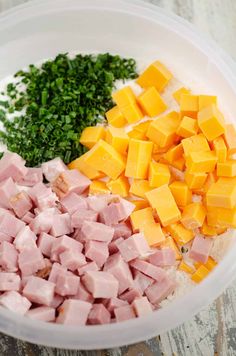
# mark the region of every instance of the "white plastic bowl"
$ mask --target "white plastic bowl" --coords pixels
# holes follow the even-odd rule
[[[220,97],[221,103],[229,119],[236,117],[236,70],[235,63],[214,44],[206,42],[194,29],[191,25],[176,16],[167,14],[159,8],[137,1],[111,0],[38,0],[4,13],[0,18],[0,80],[6,76],[27,65],[55,55],[60,52],[73,51],[99,52],[109,51],[123,55],[151,61],[157,58],[163,61],[181,79],[196,81],[201,85],[209,89],[209,93],[214,93]],[[236,253],[235,244],[222,262],[207,279],[182,298],[175,301],[164,309],[157,311],[146,317],[115,324],[100,326],[78,327],[70,327],[33,321],[10,312],[4,309],[0,309],[0,331],[15,337],[34,343],[69,349],[95,349],[116,347],[141,341],[172,329],[192,316],[222,293],[229,284],[235,275],[236,267],[235,259]]]

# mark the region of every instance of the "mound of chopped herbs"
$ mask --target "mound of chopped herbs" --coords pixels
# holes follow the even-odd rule
[[[79,156],[85,151],[79,143],[80,134],[85,127],[95,125],[104,118],[104,113],[113,106],[111,95],[115,80],[133,79],[137,76],[135,60],[122,58],[116,55],[105,54],[93,55],[77,55],[71,60],[67,54],[59,54],[55,59],[46,61],[40,66],[30,65],[27,70],[16,73],[17,83],[8,83],[5,94],[8,99],[0,102],[0,117],[5,129],[0,132],[0,141],[7,145],[8,149],[21,155],[26,161],[28,166],[36,166],[43,162],[59,156],[67,163]],[[12,121],[8,114],[18,112]],[[21,90],[23,85],[26,90]]]

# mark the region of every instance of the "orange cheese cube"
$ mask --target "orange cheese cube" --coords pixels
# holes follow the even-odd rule
[[[235,125],[229,124],[225,126],[225,132],[223,136],[224,139],[228,150],[228,154],[231,155],[235,153],[236,153],[236,130],[234,126]]]
[[[192,195],[191,191],[185,182],[179,181],[173,181],[175,182],[171,183],[169,187],[173,195],[177,205],[179,206],[177,207],[184,207],[190,203],[191,203],[192,199]]]
[[[125,172],[125,176],[128,177],[139,179],[146,179],[148,176],[148,171],[149,165],[151,161],[152,151],[153,147],[153,143],[134,139],[130,139],[129,147],[128,152],[127,163]]]
[[[186,94],[189,95],[191,93],[190,90],[187,89],[183,87],[179,89],[174,92],[173,95],[174,99],[176,100],[178,104],[180,104],[181,98],[181,96],[185,94],[186,96]]]
[[[218,163],[217,166],[217,176],[222,177],[235,177],[236,175],[236,160],[228,160],[223,163]]]
[[[186,162],[184,158],[182,157],[172,162],[171,165],[181,171],[183,171],[185,167],[185,162]]]
[[[209,226],[205,221],[203,225],[201,228],[201,233],[206,236],[211,237],[216,237],[217,233],[217,229],[215,227],[211,226]]]
[[[166,248],[171,248],[173,251],[174,249],[176,260],[180,260],[182,259],[182,255],[179,250],[176,244],[171,236],[167,236],[164,242],[162,243],[161,243],[160,247],[161,249]]]
[[[149,175],[148,180],[149,178],[149,183],[150,187],[158,187],[164,184],[169,184],[171,175],[169,169],[167,165],[160,163],[155,162],[151,162],[149,168]]]
[[[146,88],[154,86],[159,92],[161,92],[172,78],[172,74],[170,72],[161,62],[157,61],[156,61],[150,65],[137,79],[136,81],[141,87]]]
[[[148,200],[153,209],[155,209],[160,220],[163,226],[167,226],[168,225],[176,222],[180,220],[181,214],[176,203],[171,191],[167,185],[162,186],[154,189],[146,193],[146,197]]]
[[[129,191],[130,187],[128,179],[124,176],[123,175],[121,176],[115,180],[110,180],[107,184],[108,189],[110,190],[112,194],[116,195],[120,195],[122,197],[126,197],[129,195]]]
[[[217,224],[218,228],[219,226],[231,228],[236,228],[236,208],[231,209],[217,208]]]
[[[149,181],[147,180],[142,180],[134,179],[132,183],[131,184],[129,192],[134,195],[141,198],[146,198],[145,193],[151,190],[152,189],[149,184]]]
[[[182,215],[181,222],[187,230],[188,229],[195,229],[202,226],[206,216],[206,210],[202,204],[200,203],[191,203],[184,208]]]
[[[203,186],[201,187],[203,188],[198,188],[194,189],[194,193],[197,194],[202,195],[204,196],[209,189],[212,184],[216,182],[217,178],[215,174],[215,171],[213,172],[208,173],[206,180]]]
[[[128,136],[122,128],[108,127],[106,134],[106,142],[107,142],[116,149],[116,151],[120,152],[121,154],[125,154],[127,150],[129,142],[129,138]]]
[[[166,238],[159,223],[152,222],[145,225],[143,231],[145,238],[147,241],[150,247],[154,247],[158,246],[165,241]]]
[[[204,278],[206,278],[210,271],[203,265],[201,265],[191,277],[192,280],[197,283],[201,282]]]
[[[206,181],[208,175],[206,174],[208,173],[192,173],[187,169],[185,173],[185,181],[187,184],[188,188],[192,190],[201,189]]]
[[[140,132],[139,130],[135,129],[132,130],[127,133],[127,134],[129,138],[131,138],[139,140],[147,140],[147,138],[144,132]]]
[[[191,152],[186,159],[186,165],[190,173],[203,173],[210,172],[214,171],[217,161],[217,158],[214,152],[210,151],[203,151],[199,152]]]
[[[211,257],[209,257],[207,261],[204,265],[207,269],[211,271],[212,270],[217,266],[217,262]]]
[[[210,147],[207,140],[203,134],[197,134],[199,135],[192,136],[181,141],[183,148],[185,157],[187,157],[190,153],[195,152],[206,151],[210,151]]]
[[[134,126],[134,129],[140,132],[145,134],[146,136],[146,133],[150,124],[152,121],[153,120],[149,120],[145,121],[141,123]]]
[[[215,207],[219,207],[223,208],[230,209],[234,208],[236,205],[236,178],[231,178],[221,177],[214,183],[211,186],[208,190],[206,194],[206,200],[207,206]]]
[[[171,164],[177,160],[181,158],[182,158],[183,152],[184,152],[183,149],[182,143],[179,144],[171,148],[164,154],[164,158]]]
[[[171,235],[174,239],[177,244],[181,246],[186,244],[191,241],[194,237],[194,235],[193,231],[186,229],[182,224],[178,223],[179,224],[172,224],[166,227],[166,229]]]
[[[113,99],[120,109],[121,107],[127,106],[136,102],[136,97],[131,87],[130,86],[126,86],[121,89],[113,93],[112,96]]]
[[[109,189],[107,187],[105,182],[97,180],[93,180],[91,184],[90,185],[89,190],[89,194],[94,195],[102,194],[106,194],[110,193]]]
[[[147,116],[152,117],[159,115],[164,112],[167,108],[167,106],[155,87],[150,87],[138,96],[137,100],[143,111]]]
[[[184,261],[180,261],[182,262],[180,263],[178,269],[185,272],[189,274],[193,274],[195,272],[195,268],[190,266],[191,265],[186,264]]]
[[[209,106],[210,105],[214,104],[217,105],[217,98],[216,96],[204,95],[199,95],[199,111]]]
[[[187,138],[197,134],[198,130],[198,125],[196,120],[191,118],[192,117],[184,116],[181,121],[179,126],[176,131],[177,135],[182,137]]]
[[[87,177],[92,180],[95,179],[99,179],[104,177],[104,173],[100,172],[97,170],[93,168],[93,166],[88,165],[85,161],[88,154],[88,152],[71,162],[68,166],[69,169],[76,169]]]
[[[114,107],[105,113],[106,118],[110,126],[111,125],[114,127],[120,128],[124,127],[127,123],[126,119],[125,118],[121,112],[118,106],[114,106]]]
[[[125,169],[125,161],[123,156],[119,153],[110,145],[106,141],[100,140],[90,151],[86,153],[86,157],[84,158],[84,162],[91,166],[95,169],[104,173],[112,179],[117,179]]]
[[[197,114],[199,109],[198,100],[198,95],[184,94],[182,96],[181,94],[180,105],[180,109],[182,116],[188,116],[195,119],[197,118]]]
[[[214,140],[213,141],[213,147],[219,163],[222,163],[226,161],[227,155],[227,149],[226,145],[222,136],[219,137],[218,137]]]
[[[86,127],[83,131],[80,138],[80,143],[84,146],[90,149],[101,139],[104,139],[106,134],[105,128],[102,126],[96,126],[92,127]]]
[[[149,207],[149,204],[147,200],[130,200],[135,206],[134,212],[135,211],[139,210]]]
[[[218,137],[225,133],[225,125],[224,118],[222,114],[214,104],[213,104],[199,111],[198,116],[198,126],[209,141],[213,140]]]
[[[135,123],[136,122],[142,119],[144,116],[141,110],[138,105],[134,102],[130,104],[125,106],[120,107],[120,109],[126,120],[129,124]]]
[[[151,207],[150,207],[143,209],[132,212],[130,216],[130,219],[133,230],[135,232],[143,231],[145,225],[155,223],[154,217],[153,216],[153,212]]]

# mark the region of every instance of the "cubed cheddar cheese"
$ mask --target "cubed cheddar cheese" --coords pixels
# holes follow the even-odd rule
[[[190,90],[186,88],[183,87],[177,90],[173,93],[173,96],[177,103],[180,104],[181,98],[182,95],[186,95],[187,93],[187,95],[191,94]]]
[[[148,170],[151,159],[153,146],[153,143],[134,139],[130,139],[126,168],[125,172],[125,176],[127,177],[139,179],[146,179],[148,176]]]
[[[186,161],[186,165],[189,172],[194,173],[205,173],[214,171],[217,162],[217,158],[214,152],[210,151],[202,151],[200,152],[192,152],[187,156]]]
[[[157,61],[156,61],[150,65],[137,79],[136,81],[141,87],[146,88],[154,86],[159,92],[161,92],[172,78],[172,74],[170,72],[161,62]]]
[[[188,187],[192,190],[201,189],[204,185],[207,179],[207,173],[192,173],[187,169],[185,172],[185,182],[186,182]]]
[[[171,163],[172,166],[181,171],[183,171],[185,167],[185,159],[182,157],[176,160]]]
[[[222,136],[220,136],[213,140],[212,144],[213,146],[213,148],[218,160],[218,163],[224,163],[226,161],[227,157],[227,149],[226,145]]]
[[[233,209],[236,205],[236,178],[234,178],[220,177],[216,182],[211,185],[206,194],[206,200],[207,206],[215,207],[219,207],[227,209]]]
[[[180,105],[180,109],[182,117],[187,116],[196,119],[199,108],[198,101],[198,97],[197,95],[187,94],[183,94],[182,96],[181,94]]]
[[[207,277],[207,275],[211,272],[203,265],[201,265],[191,277],[192,280],[197,283],[201,282],[203,279]]]
[[[110,109],[110,110],[105,113],[106,118],[109,124],[110,125],[117,128],[121,128],[125,126],[127,123],[127,122],[124,116],[121,112],[118,106],[114,106],[114,107]]]
[[[207,269],[211,271],[212,270],[217,266],[217,263],[210,255],[207,261],[204,265]]]
[[[191,266],[183,261],[181,261],[179,265],[178,269],[185,272],[189,274],[193,274],[195,272],[195,268]]]
[[[194,193],[197,194],[204,196],[209,189],[212,184],[216,182],[217,178],[215,171],[213,172],[208,173],[206,180],[203,186],[200,188],[193,189]]]
[[[141,123],[134,126],[134,129],[144,134],[145,136],[147,132],[149,126],[152,121],[153,120],[146,120],[148,121],[141,122]]]
[[[206,215],[206,210],[204,206],[200,203],[191,203],[184,208],[181,219],[181,222],[186,229],[195,229],[200,227],[203,225]]]
[[[227,160],[226,161],[222,163],[218,163],[217,166],[217,176],[220,177],[235,177],[236,175],[236,160],[232,160]]]
[[[217,227],[219,227],[236,228],[236,208],[231,209],[217,208]]]
[[[179,181],[173,181],[169,186],[170,189],[179,208],[180,207],[184,207],[192,202],[192,193],[188,186],[185,182]]]
[[[123,156],[119,153],[110,145],[106,141],[100,140],[90,151],[85,154],[84,162],[91,166],[95,169],[104,173],[112,179],[117,179],[125,169],[125,160]]]
[[[233,124],[227,124],[229,125],[225,125],[225,132],[223,136],[224,139],[228,150],[228,154],[231,155],[235,153],[236,153],[236,130]]]
[[[201,130],[208,140],[211,141],[225,133],[225,125],[224,118],[222,114],[214,104],[213,104],[202,109],[198,114],[198,125]]]
[[[154,189],[146,193],[146,197],[148,200],[153,209],[155,209],[160,220],[163,226],[167,226],[168,225],[176,222],[180,220],[181,216],[180,210],[179,210],[174,198],[169,187],[166,185],[162,186]]]
[[[134,179],[130,186],[130,188],[129,192],[134,195],[141,198],[146,198],[145,193],[151,190],[152,189],[149,184],[149,182],[148,180],[144,180]]]
[[[132,212],[130,216],[130,219],[133,230],[135,232],[143,231],[145,225],[155,223],[154,217],[153,216],[153,212],[151,207],[147,207],[149,208],[146,208]]]
[[[191,153],[193,152],[210,151],[210,147],[207,140],[203,134],[198,134],[182,140],[181,142],[183,147],[185,157],[186,157]]]
[[[154,117],[159,115],[164,112],[167,108],[167,106],[164,101],[155,87],[150,87],[138,96],[137,100],[142,109],[142,110],[146,115],[150,117]]]
[[[172,224],[166,227],[166,229],[171,235],[177,244],[181,246],[186,244],[191,241],[194,237],[194,235],[193,231],[185,228],[181,223],[176,223],[178,224]]]
[[[201,233],[204,235],[208,237],[216,237],[217,235],[217,229],[215,227],[211,226],[208,225],[206,221],[205,221],[202,227],[201,228]]]
[[[126,153],[129,143],[129,138],[124,129],[120,128],[110,127],[109,126],[106,132],[106,142],[107,142],[116,149],[119,153],[124,154]]]
[[[173,250],[174,250],[175,254],[175,256],[176,260],[180,260],[182,259],[182,255],[179,250],[176,244],[171,236],[166,236],[166,239],[165,240],[160,246],[161,249],[165,248],[169,248]]]
[[[216,96],[206,95],[199,95],[199,111],[209,106],[210,105],[214,104],[217,105],[217,98]]]
[[[109,194],[110,192],[105,182],[97,180],[93,180],[90,185],[89,188],[89,194],[94,195],[105,194]]]
[[[139,140],[147,140],[146,134],[145,133],[138,130],[134,128],[135,129],[133,129],[127,133],[128,137],[131,138]]]
[[[176,132],[178,136],[180,136],[184,138],[187,138],[197,134],[198,130],[198,125],[196,120],[190,117],[186,116],[184,116],[181,121],[179,127],[178,127]]]
[[[149,168],[149,177],[148,175],[149,183],[150,187],[159,187],[164,184],[169,184],[171,175],[168,166],[164,164],[155,162],[151,162]]]
[[[129,124],[131,124],[140,121],[144,116],[144,115],[139,107],[136,102],[134,102],[130,104],[122,107],[120,107],[120,109],[126,120]]]
[[[80,138],[80,143],[84,146],[90,149],[101,139],[104,139],[106,134],[105,128],[102,126],[96,126],[92,127],[86,127],[83,131]]]
[[[88,152],[71,162],[68,166],[69,169],[76,169],[87,177],[92,180],[95,179],[99,179],[104,177],[104,173],[100,172],[97,170],[93,168],[94,167],[89,165],[85,162],[88,154]]]
[[[126,86],[121,89],[117,91],[112,94],[112,98],[119,108],[121,108],[125,106],[127,106],[136,102],[136,97],[131,87],[130,86]]]
[[[152,223],[146,224],[144,227],[143,231],[145,238],[147,241],[150,247],[155,247],[159,246],[164,242],[166,238],[159,223],[153,222]]]
[[[139,199],[141,200],[130,200],[135,206],[134,212],[135,211],[136,211],[147,208],[148,206],[149,208],[149,204],[147,200],[143,200]]]
[[[171,164],[175,162],[177,160],[181,159],[183,155],[183,148],[182,143],[181,143],[177,145],[172,147],[164,154],[164,158]]]
[[[120,195],[122,197],[126,197],[129,195],[129,191],[130,187],[128,179],[124,176],[122,174],[120,177],[115,180],[110,180],[107,184],[108,189],[110,190],[112,194],[116,195]]]

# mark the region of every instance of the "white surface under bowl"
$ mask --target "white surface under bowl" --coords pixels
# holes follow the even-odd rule
[[[226,54],[213,44],[205,41],[188,23],[173,15],[168,15],[161,9],[138,1],[112,0],[38,0],[14,9],[3,14],[0,18],[0,80],[27,65],[55,55],[62,52],[78,51],[89,52],[111,52],[126,56],[131,56],[147,63],[155,59],[159,59],[165,63],[178,78],[191,87],[192,83],[196,84],[206,92],[213,93],[219,96],[220,104],[229,120],[233,120],[236,115],[236,68],[234,63]],[[15,337],[35,343],[69,349],[90,349],[109,348],[137,342],[150,338],[167,331],[188,319],[213,300],[226,288],[235,275],[236,269],[235,257],[236,253],[236,247],[234,244],[230,251],[225,257],[222,262],[207,279],[183,297],[175,301],[168,306],[145,317],[111,325],[80,327],[71,327],[34,321],[10,312],[4,309],[0,308],[0,331]]]

